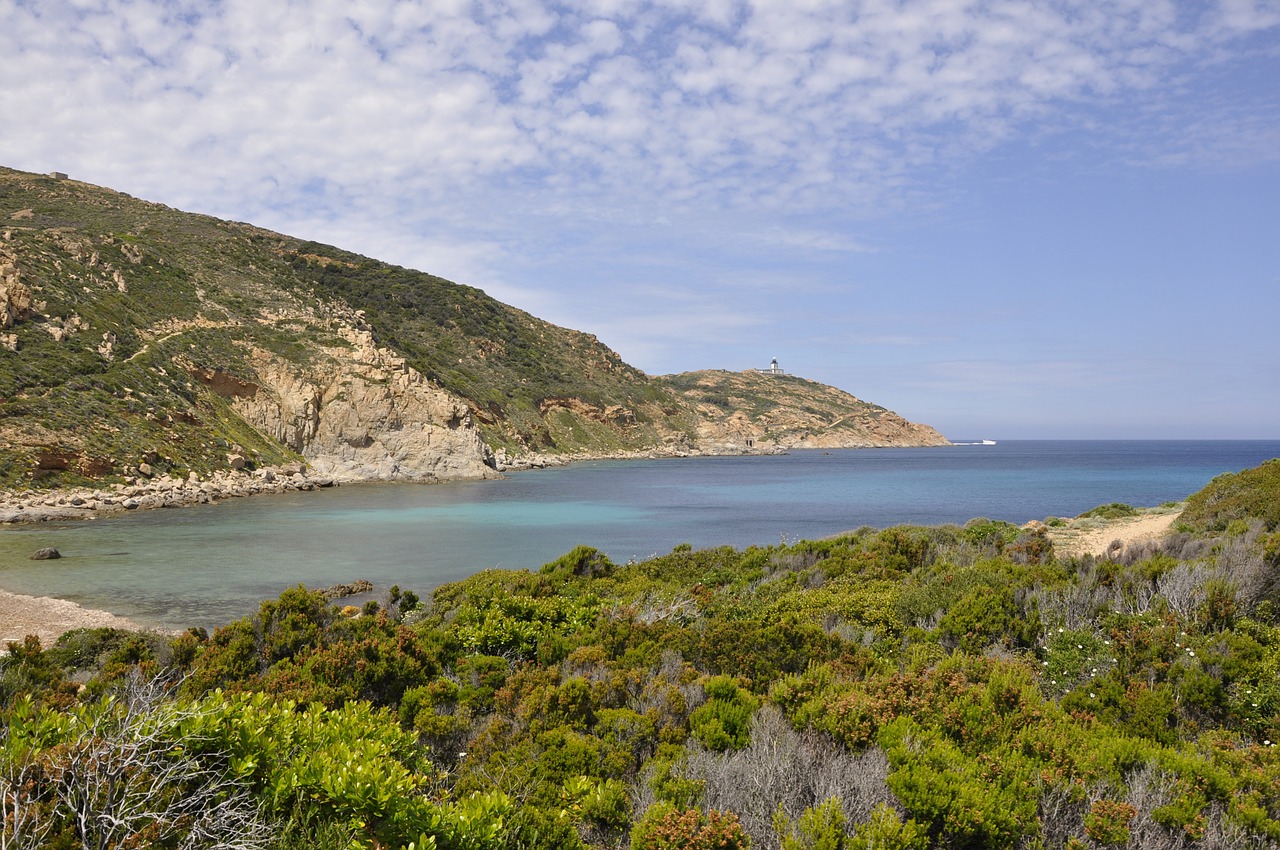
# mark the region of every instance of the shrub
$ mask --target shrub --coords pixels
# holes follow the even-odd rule
[[[814,807],[807,807],[793,826],[781,805],[775,810],[773,822],[782,850],[845,850],[847,844],[845,830],[846,820],[840,800],[832,798]]]
[[[929,846],[929,836],[924,827],[912,820],[902,821],[897,811],[887,804],[880,804],[873,811],[869,821],[859,825],[854,835],[845,845],[846,850],[926,850]]]
[[[1092,518],[1103,519],[1117,519],[1137,516],[1140,512],[1135,508],[1127,504],[1117,502],[1098,506],[1078,515],[1082,519]]]
[[[1137,814],[1136,808],[1129,803],[1106,800],[1095,801],[1083,820],[1087,836],[1098,844],[1121,846],[1128,844],[1130,837],[1130,823]]]
[[[652,806],[632,830],[632,850],[747,850],[749,842],[735,814],[711,810],[705,813],[698,809],[679,810],[669,804],[659,803]]]
[[[709,749],[720,751],[739,749],[747,745],[750,735],[751,716],[759,706],[759,701],[749,693],[743,690],[729,677],[719,676],[708,680],[704,686],[709,700],[690,715],[690,730],[694,738]]]

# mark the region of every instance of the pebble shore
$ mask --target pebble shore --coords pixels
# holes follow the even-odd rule
[[[335,486],[334,479],[309,476],[304,466],[299,464],[246,470],[221,471],[206,479],[199,479],[193,474],[184,480],[162,475],[152,478],[139,477],[130,482],[97,489],[61,489],[45,491],[0,492],[0,523],[28,523],[65,520],[81,520],[118,514],[134,510],[188,506],[259,494],[306,491]]]

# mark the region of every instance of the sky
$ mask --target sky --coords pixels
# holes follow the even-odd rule
[[[36,172],[57,171],[142,198],[317,240],[470,285],[553,323],[590,332],[648,374],[780,366],[934,426],[951,439],[1280,439],[1280,0],[1046,0],[581,0],[0,0],[0,165]]]

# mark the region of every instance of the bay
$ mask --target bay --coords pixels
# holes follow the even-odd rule
[[[580,544],[597,547],[619,563],[665,553],[678,544],[741,547],[828,536],[863,526],[960,523],[979,516],[1019,523],[1051,516],[1072,516],[1109,501],[1147,507],[1184,499],[1220,473],[1248,468],[1280,454],[1280,441],[1018,441],[930,448],[799,451],[787,455],[587,462],[511,475],[504,480],[433,485],[346,485],[332,490],[233,500],[218,505],[143,512],[88,522],[0,528],[0,587],[17,593],[58,596],[162,628],[210,627],[254,611],[259,601],[297,583],[316,587],[363,578],[376,583],[380,593],[393,583],[425,594],[435,587],[488,568],[536,568]],[[53,545],[65,555],[59,561],[28,561],[31,551]]]

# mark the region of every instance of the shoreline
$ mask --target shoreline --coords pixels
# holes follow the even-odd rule
[[[0,491],[0,526],[65,521],[78,521],[117,516],[136,510],[215,504],[228,499],[331,488],[342,485],[390,483],[442,484],[475,479],[465,478],[339,478],[313,475],[304,462],[280,466],[221,471],[203,480],[194,474],[183,480],[165,474],[151,478],[141,477],[96,488],[60,488]],[[732,456],[762,456],[787,454],[787,450],[773,447],[744,451],[740,448],[712,447],[706,449],[670,451],[640,450],[606,454],[532,455],[513,458],[498,454],[493,470],[498,474],[554,468],[589,461]]]
[[[175,479],[166,474],[152,478],[139,478],[98,488],[53,488],[46,490],[0,491],[0,525],[27,524],[45,522],[90,520],[95,518],[116,516],[136,510],[185,507],[256,495],[315,490],[336,486],[338,482],[329,477],[311,477],[303,463],[276,467],[220,472],[207,479],[199,479],[193,474],[185,479]]]
[[[52,647],[59,637],[67,632],[83,628],[114,628],[137,632],[155,631],[131,620],[104,610],[88,608],[66,599],[46,596],[36,597],[0,589],[0,656],[7,654],[7,645],[11,642],[22,643],[28,635],[36,635],[45,649]]]
[[[22,642],[27,635],[36,635],[45,649],[52,646],[62,634],[76,629],[108,627],[141,632],[153,632],[158,630],[105,610],[86,607],[67,599],[48,596],[33,596],[0,589],[0,656],[7,654],[7,642]],[[1045,527],[1059,558],[1066,558],[1090,555],[1101,557],[1136,544],[1157,540],[1171,533],[1184,505],[1180,504],[1140,509],[1139,515],[1115,520],[1070,519],[1065,526]],[[1037,520],[1023,527],[1042,526]]]

